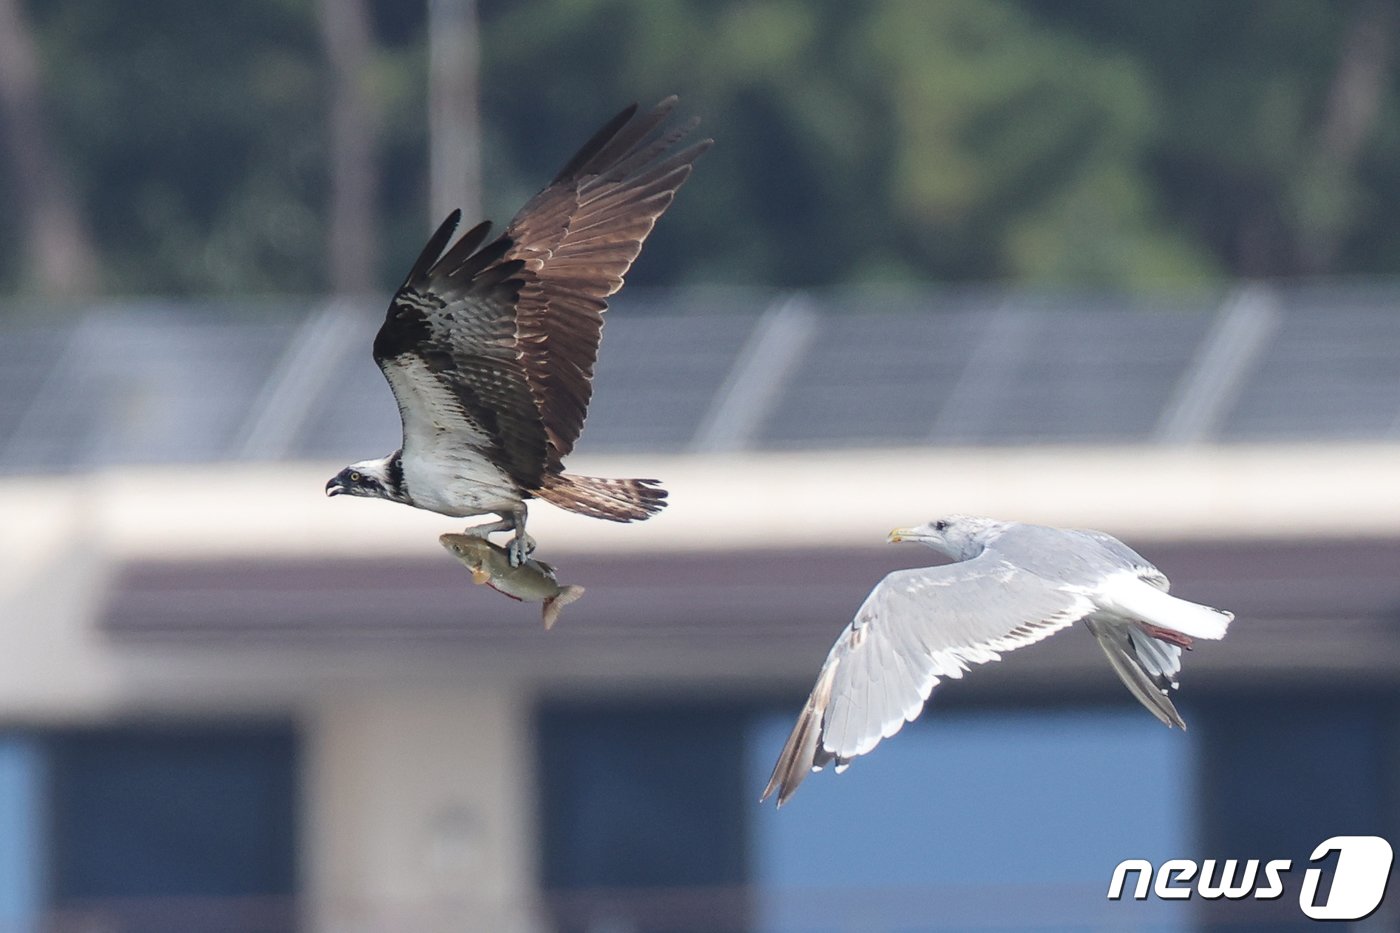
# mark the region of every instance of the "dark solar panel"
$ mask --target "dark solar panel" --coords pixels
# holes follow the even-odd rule
[[[1008,443],[1031,441],[1070,442],[1139,442],[1149,440],[1163,409],[1199,348],[1210,318],[1204,315],[1098,310],[1060,313],[1024,311],[1017,357],[1006,361],[998,381],[982,388],[985,394],[976,419],[963,426],[963,437],[947,439],[967,442]]]
[[[396,403],[387,383],[372,357],[372,343],[383,316],[377,312],[352,319],[347,325],[355,329],[334,351],[340,354],[328,364],[328,375],[323,384],[314,388],[314,397],[306,400],[305,420],[296,430],[289,455],[302,458],[352,461],[385,455],[395,449],[401,441],[401,427]]]
[[[228,439],[235,433],[291,330],[290,326],[265,323],[225,323],[195,320],[175,312],[119,309],[95,312],[66,332],[62,351],[47,357],[42,378],[34,379],[16,399],[25,412],[14,421],[4,444],[7,469],[58,469],[121,463],[208,460],[228,456]]]
[[[982,290],[801,295],[796,315],[781,296],[753,291],[671,293],[644,291],[609,314],[582,451],[691,449],[717,410],[752,421],[716,441],[718,447],[782,449],[862,446],[1103,442],[1150,442],[1214,337],[1222,296],[1134,299],[1112,296],[1036,295]],[[51,329],[28,322],[0,327],[0,470],[59,470],[117,463],[204,461],[241,455],[352,459],[388,452],[400,437],[396,406],[368,351],[378,314],[315,326],[309,306],[254,317],[155,305],[102,308]],[[1206,438],[1227,441],[1393,439],[1400,435],[1400,319],[1386,288],[1306,288],[1269,292],[1278,310],[1273,326],[1224,382],[1220,427]],[[282,418],[265,449],[247,440],[265,417]]]
[[[810,447],[872,444],[899,445],[924,443],[942,400],[951,390],[979,328],[979,318],[973,314],[917,312],[884,312],[845,316],[829,315],[821,317],[814,343],[787,383],[764,423],[755,445],[762,447]]]
[[[101,322],[89,335],[91,351],[100,349],[100,359],[93,360],[86,376],[91,399],[106,411],[100,427],[90,438],[85,460],[92,464],[216,460],[230,455],[230,446],[293,331],[290,324],[194,322],[170,315],[126,315]]]
[[[680,316],[619,315],[610,319],[600,351],[594,395],[579,450],[636,449],[671,451],[684,449],[690,442],[754,326],[757,316],[720,309]]]
[[[1400,423],[1400,313],[1391,308],[1359,308],[1354,305],[1340,309],[1331,307],[1296,308],[1284,314],[1270,342],[1241,391],[1223,426],[1221,440],[1356,440],[1393,438]]]
[[[388,454],[401,443],[401,428],[397,407],[388,385],[368,352],[343,361],[323,388],[293,446],[292,455],[309,459],[358,460]]]
[[[73,328],[41,328],[30,325],[5,330],[0,338],[0,469],[11,472],[40,467],[56,468],[62,464],[36,462],[39,452],[21,441],[41,432],[47,426],[39,423],[40,413],[33,410],[34,400],[46,392],[46,382],[56,378],[56,366],[73,337]]]

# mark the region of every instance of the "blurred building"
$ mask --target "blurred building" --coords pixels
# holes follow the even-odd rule
[[[1104,897],[1114,864],[1125,858],[1292,858],[1300,873],[1316,843],[1337,834],[1400,835],[1400,319],[1394,287],[1252,288],[1154,299],[975,291],[890,295],[634,294],[611,313],[578,472],[662,478],[672,493],[670,509],[641,526],[615,526],[536,507],[530,521],[542,555],[589,592],[545,633],[536,608],[476,587],[434,539],[460,523],[384,502],[323,498],[324,481],[345,464],[397,445],[397,412],[368,355],[378,308],[100,306],[61,326],[14,307],[0,330],[0,717],[0,930],[207,931],[736,931],[986,929],[1281,929],[1304,923],[1293,894],[1273,902],[1110,903]],[[832,640],[884,572],[934,562],[929,551],[883,544],[887,529],[954,511],[1105,529],[1130,541],[1173,578],[1175,592],[1237,613],[1230,636],[1187,657],[1180,702],[1191,732],[1167,731],[1133,703],[1085,632],[1071,631],[939,689],[929,714],[841,776],[814,775],[781,814],[755,804],[769,767]],[[1398,917],[1388,904],[1369,922],[1389,930]]]

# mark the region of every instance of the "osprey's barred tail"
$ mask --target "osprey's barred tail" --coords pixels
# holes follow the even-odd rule
[[[643,521],[666,506],[667,492],[652,479],[610,479],[564,474],[547,474],[540,488],[533,491],[537,497],[566,510],[596,518],[619,522]]]

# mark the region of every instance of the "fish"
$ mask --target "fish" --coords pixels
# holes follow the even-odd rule
[[[486,585],[517,601],[542,601],[542,617],[546,630],[551,629],[558,618],[562,607],[579,599],[586,590],[580,585],[559,585],[553,566],[530,557],[518,566],[511,566],[508,550],[480,536],[458,533],[446,533],[439,537],[439,543],[471,571],[473,583]]]

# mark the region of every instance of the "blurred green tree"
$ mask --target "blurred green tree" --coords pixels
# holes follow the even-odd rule
[[[177,294],[281,291],[319,285],[324,276],[323,209],[326,181],[326,78],[312,9],[305,4],[275,0],[213,5],[157,0],[134,6],[89,0],[30,4],[39,37],[58,135],[97,242],[108,287],[115,291]]]
[[[720,142],[698,172],[686,205],[656,236],[678,244],[657,267],[690,276],[804,285],[863,279],[982,279],[1128,284],[1184,280],[1219,274],[1211,256],[1166,217],[1157,202],[1145,159],[1157,104],[1130,53],[1107,55],[1067,30],[1051,31],[1015,3],[998,0],[895,0],[874,4],[792,1],[710,3],[699,0],[590,0],[561,5],[536,2],[483,4],[487,59],[486,112],[499,118],[517,109],[547,116],[534,125],[568,136],[562,127],[597,120],[589,103],[678,90]],[[520,135],[510,164],[527,165],[545,142],[539,131]]]
[[[1345,0],[1321,5],[1305,0],[1259,0],[1222,4],[1199,0],[1169,4],[1124,4],[1106,0],[1033,0],[1031,6],[1051,30],[1071,29],[1110,55],[1130,55],[1156,92],[1152,136],[1142,154],[1163,204],[1225,271],[1238,276],[1394,272],[1396,229],[1382,193],[1395,193],[1397,128],[1395,57],[1397,10],[1389,0]]]
[[[1111,0],[893,0],[869,4],[813,0],[479,0],[485,214],[502,223],[601,121],[629,101],[648,103],[675,91],[718,143],[653,238],[632,280],[655,283],[714,281],[806,286],[886,280],[1008,280],[1020,283],[1151,287],[1256,275],[1383,274],[1394,270],[1400,223],[1385,205],[1400,194],[1400,125],[1393,60],[1398,17],[1388,0],[1257,0],[1127,4]],[[381,290],[392,287],[435,219],[427,216],[426,4],[368,0],[368,36],[350,31],[337,65],[324,2],[269,0],[210,6],[155,0],[135,8],[92,0],[28,0],[55,144],[111,290],[168,294],[316,292],[363,272]],[[349,216],[373,219],[372,242],[333,225],[332,166],[372,176]],[[19,225],[0,220],[0,284],[12,291],[32,282]],[[332,138],[358,122],[377,136],[352,158]],[[337,238],[365,258],[330,269],[328,244]],[[10,163],[0,175],[13,190],[18,175]]]

